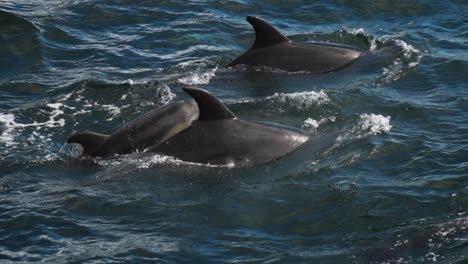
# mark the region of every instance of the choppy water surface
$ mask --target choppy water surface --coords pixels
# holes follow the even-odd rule
[[[208,262],[317,263],[466,263],[468,259],[468,52],[468,4],[464,1],[76,1],[3,1],[0,8],[0,262],[93,263],[133,262],[194,263]],[[95,167],[67,161],[57,154],[69,134],[78,130],[110,131],[127,121],[170,101],[189,98],[180,89],[187,84],[200,86],[216,94],[239,116],[246,119],[274,122],[305,129],[317,133],[338,132],[337,141],[318,153],[312,146],[279,161],[256,167],[239,169],[184,163],[170,158],[139,153],[98,161]],[[352,45],[368,51],[373,56],[343,71],[323,75],[293,74],[222,68],[250,46],[255,34],[244,18],[248,15],[258,15],[272,23],[297,42],[322,41]]]

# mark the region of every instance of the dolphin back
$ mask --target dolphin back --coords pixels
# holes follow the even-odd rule
[[[280,126],[268,125],[239,119],[221,102],[213,95],[205,90],[193,87],[187,87],[183,90],[191,95],[197,103],[200,112],[198,120],[185,130],[162,143],[148,149],[147,151],[175,157],[184,161],[220,165],[230,165],[238,167],[257,165],[278,159],[290,153],[305,143],[310,138],[309,134]]]
[[[257,17],[248,17],[247,20],[254,28],[256,36],[255,41],[251,48],[239,57],[226,66],[229,67],[240,65],[245,65],[253,67],[264,67],[294,72],[324,73],[339,70],[349,65],[364,53],[362,51],[353,47],[343,45],[327,43],[296,43],[291,41],[269,23]]]

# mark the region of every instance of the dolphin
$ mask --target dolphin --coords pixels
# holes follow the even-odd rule
[[[107,157],[119,154],[126,154],[138,151],[142,151],[164,141],[190,126],[198,117],[198,109],[195,101],[191,100],[170,103],[149,112],[122,126],[109,135],[87,131],[75,133],[68,137],[67,144],[77,143],[82,146],[82,151],[81,155],[92,157]]]
[[[240,65],[246,65],[255,67],[260,66],[274,68],[291,72],[298,72],[302,71],[314,73],[324,73],[339,70],[349,65],[363,54],[363,51],[350,46],[328,43],[297,43],[293,42],[281,33],[269,23],[257,17],[248,16],[247,21],[253,26],[256,36],[255,41],[251,48],[246,52],[226,66],[229,67]]]
[[[187,87],[182,89],[193,97],[197,104],[199,111],[199,117],[191,126],[170,138],[166,141],[151,148],[147,151],[175,157],[184,161],[217,165],[227,165],[235,167],[241,167],[257,165],[278,159],[292,152],[308,141],[311,136],[308,132],[276,124],[250,121],[239,119],[223,104],[213,95],[202,89],[191,87]]]
[[[119,128],[109,135],[86,131],[73,134],[67,139],[67,144],[76,143],[82,145],[83,150],[81,155],[91,157],[107,157],[117,154],[125,154],[137,151],[141,151],[174,157],[183,161],[216,165],[226,165],[234,167],[243,167],[266,163],[280,158],[296,150],[310,139],[311,134],[302,130],[277,124],[243,120],[238,118],[222,103],[215,96],[203,89],[192,87],[186,87],[182,89],[194,99],[185,101],[171,103],[156,109],[142,116]]]

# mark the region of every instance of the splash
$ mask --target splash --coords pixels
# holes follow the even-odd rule
[[[370,52],[371,51],[375,51],[377,48],[377,40],[373,37],[365,30],[362,28],[357,28],[359,29],[354,29],[347,32],[355,36],[364,38],[368,43]],[[345,31],[346,33],[346,30],[342,30]]]
[[[15,139],[14,129],[17,123],[14,120],[15,118],[13,114],[8,114],[0,113],[0,123],[3,124],[4,129],[0,135],[0,142],[4,142],[6,146],[11,146],[15,144],[14,137]]]
[[[323,118],[317,121],[317,120],[310,118],[309,118],[305,120],[303,126],[302,124],[302,129],[303,129],[310,132],[316,132],[319,126],[328,122],[335,122],[336,118],[333,116],[329,117]]]
[[[315,132],[319,126],[319,122],[311,118],[307,118],[309,119],[305,120],[303,126],[302,124],[302,128],[308,131]]]
[[[271,96],[266,97],[266,100],[270,101],[274,103],[284,103],[293,106],[299,110],[304,110],[309,109],[314,106],[322,105],[330,102],[330,100],[326,93],[322,91],[318,92],[312,91],[303,92],[291,93],[288,94],[284,93],[276,93]]]
[[[210,61],[203,59],[199,59],[180,63],[175,67],[181,69],[185,71],[190,72],[190,75],[178,78],[176,82],[187,85],[201,85],[208,84],[212,78],[214,78],[218,69],[217,65],[211,65]]]
[[[172,101],[176,98],[176,94],[172,92],[169,86],[164,84],[160,87],[162,88],[158,90],[158,95],[157,93],[158,98],[160,98],[162,104],[166,104]]]
[[[208,84],[212,78],[216,75],[217,67],[213,68],[215,69],[207,70],[208,71],[193,74],[187,77],[183,77],[177,80],[181,83],[188,85],[201,85]]]
[[[359,116],[360,118],[357,125],[355,125],[350,129],[343,135],[338,137],[336,141],[341,142],[359,139],[367,137],[373,135],[381,134],[390,131],[392,127],[390,124],[391,116],[385,116],[378,114],[368,114],[364,113]]]
[[[384,132],[389,132],[392,127],[390,123],[391,116],[385,116],[373,114],[361,114],[360,117],[360,124],[362,131],[368,131],[372,134],[380,134]]]
[[[362,28],[347,30],[343,30],[340,32],[348,33],[354,36],[364,38],[368,43],[370,51],[378,51],[380,49],[387,47],[396,47],[402,52],[401,56],[397,58],[397,60],[401,57],[403,57],[409,60],[408,65],[409,67],[413,67],[417,65],[421,59],[422,55],[421,51],[415,48],[411,45],[402,40],[397,38],[394,36],[385,35],[379,38],[375,38]]]
[[[348,34],[363,39],[371,52],[379,55],[383,58],[389,58],[392,60],[388,63],[387,61],[388,66],[382,67],[382,74],[374,80],[374,85],[379,86],[394,82],[400,79],[411,69],[418,66],[423,56],[423,52],[404,41],[400,39],[401,35],[386,35],[376,38],[370,35],[366,30],[359,28],[360,29],[342,30],[340,31],[340,35],[343,39],[343,34]]]
[[[405,57],[410,60],[414,58],[414,61],[409,63],[408,65],[411,69],[412,68],[418,65],[423,56],[422,55],[421,51],[415,48],[411,45],[401,40],[397,39],[396,38],[395,43],[396,45],[401,48],[404,53],[404,57]]]

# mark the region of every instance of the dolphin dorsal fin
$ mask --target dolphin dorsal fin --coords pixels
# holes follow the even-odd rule
[[[284,42],[291,42],[288,38],[281,33],[269,23],[263,20],[258,17],[248,16],[247,21],[252,25],[254,29],[256,34],[256,38],[254,43],[251,48],[252,49],[262,48]]]
[[[199,116],[198,120],[203,121],[209,121],[223,119],[232,119],[237,117],[223,104],[213,95],[207,91],[199,88],[191,87],[184,87],[183,90],[193,97],[197,104],[199,109]]]

